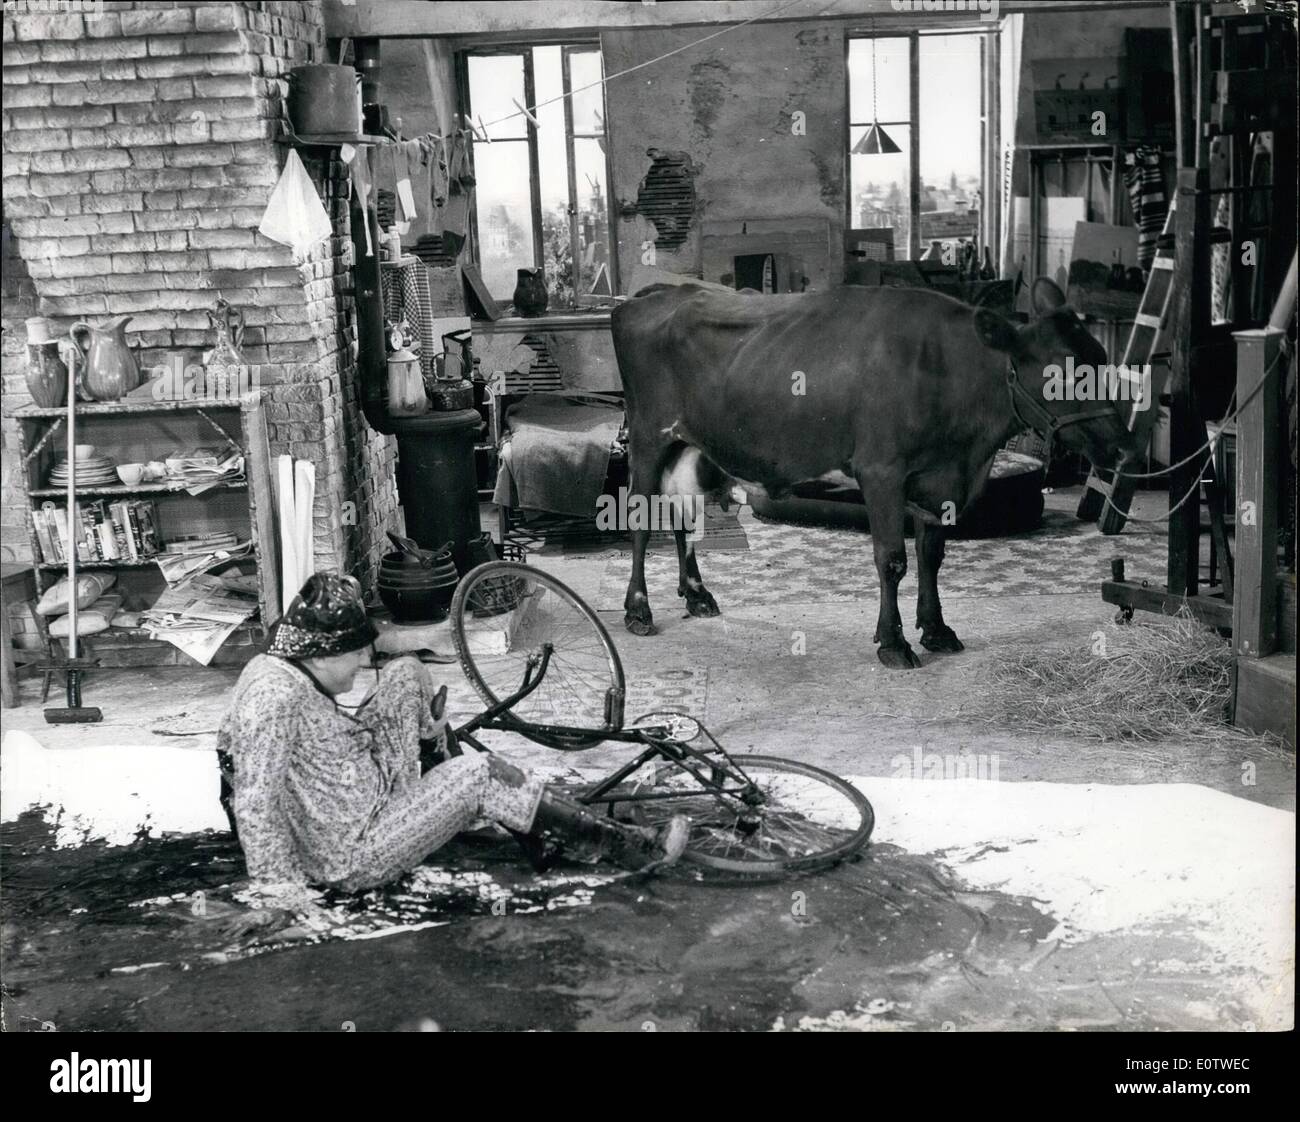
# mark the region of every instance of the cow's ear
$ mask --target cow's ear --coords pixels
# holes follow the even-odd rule
[[[1041,277],[1034,281],[1031,292],[1032,307],[1036,315],[1044,315],[1066,304],[1067,300],[1066,295],[1054,281],[1047,277]]]
[[[1010,354],[1015,354],[1019,348],[1019,337],[1016,327],[1001,315],[986,308],[976,309],[974,320],[974,327],[981,341],[988,347]]]

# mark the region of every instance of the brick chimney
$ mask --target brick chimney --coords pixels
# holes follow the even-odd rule
[[[27,553],[24,507],[11,413],[26,395],[24,316],[47,315],[62,332],[76,320],[131,314],[127,337],[138,341],[142,370],[169,362],[194,363],[215,340],[206,312],[221,297],[245,311],[244,353],[266,395],[272,454],[287,453],[316,463],[315,565],[355,572],[368,587],[383,550],[383,531],[396,524],[395,442],[366,426],[358,405],[347,171],[332,148],[300,152],[333,221],[333,234],[299,263],[291,251],[256,232],[289,149],[280,142],[289,69],[325,57],[321,6],[312,2],[119,3],[34,1],[5,9],[3,25],[3,212],[21,262],[6,261],[3,362],[4,541]]]

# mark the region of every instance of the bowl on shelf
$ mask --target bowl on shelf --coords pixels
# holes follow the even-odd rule
[[[76,460],[79,461],[89,460],[93,458],[95,454],[95,446],[90,444],[78,444],[74,446]]]
[[[129,487],[138,486],[144,478],[146,465],[139,463],[130,464],[119,464],[116,468],[116,473],[123,484]]]

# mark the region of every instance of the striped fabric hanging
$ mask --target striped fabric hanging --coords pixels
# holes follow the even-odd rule
[[[1163,227],[1168,208],[1163,179],[1161,149],[1157,146],[1140,146],[1126,156],[1124,177],[1139,234],[1138,263],[1144,272],[1149,272],[1156,253],[1156,244]]]

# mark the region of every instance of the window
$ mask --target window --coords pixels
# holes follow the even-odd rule
[[[475,247],[486,287],[497,300],[510,300],[519,267],[543,267],[552,307],[576,307],[614,291],[611,253],[602,61],[595,46],[547,45],[466,54],[462,90],[466,110],[474,122],[482,122],[491,143],[476,138],[472,145],[475,179]],[[535,107],[536,126],[520,112],[518,106]]]
[[[984,33],[957,33],[875,37],[871,38],[849,39],[849,227],[887,230],[896,260],[942,251],[943,247],[973,240],[977,248],[993,240],[981,224],[985,197],[983,91],[984,44],[991,41]],[[896,153],[852,154],[874,119],[899,149]],[[912,67],[917,69],[917,106],[912,99]]]

